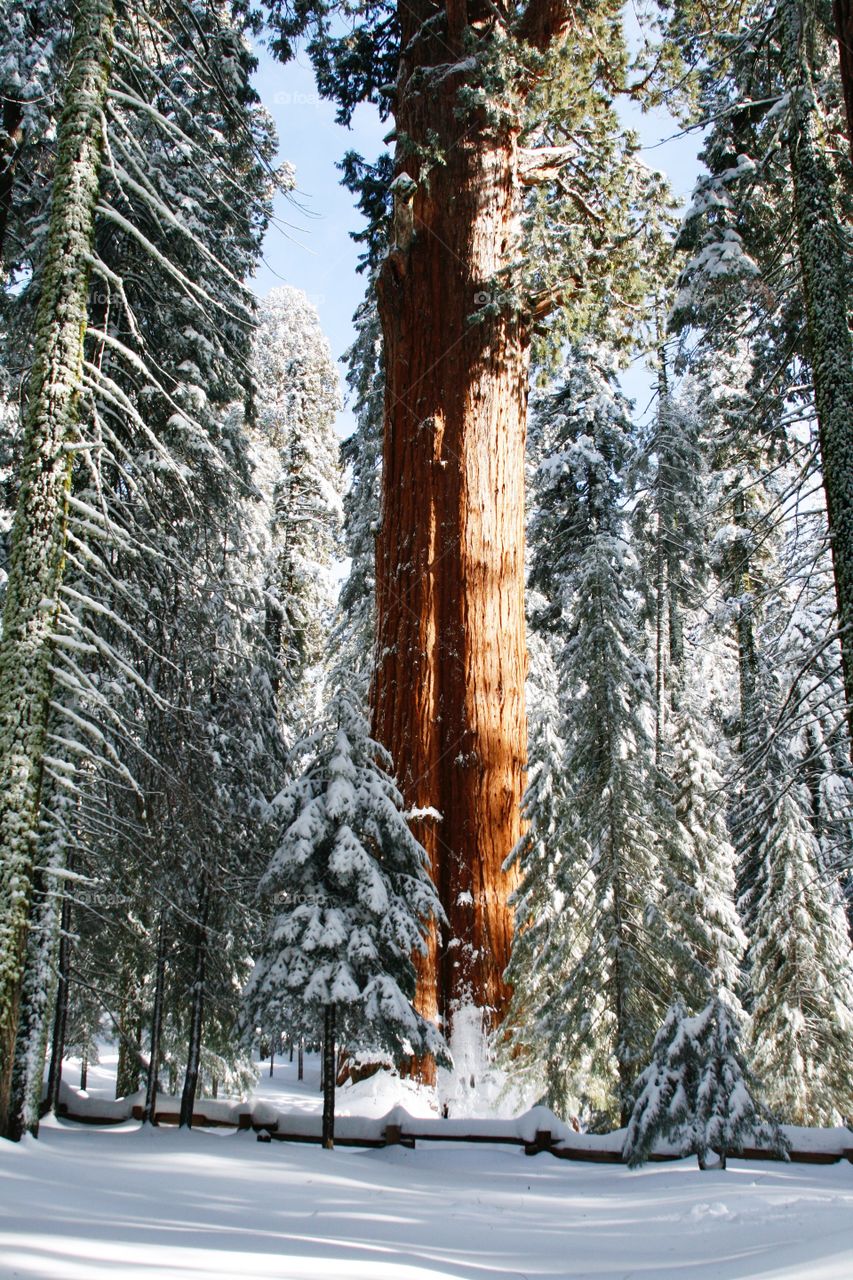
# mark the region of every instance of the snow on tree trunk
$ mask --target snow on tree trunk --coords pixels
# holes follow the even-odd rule
[[[11,1078],[30,911],[46,723],[51,683],[51,644],[64,561],[66,510],[83,356],[90,254],[102,148],[102,115],[112,49],[113,0],[81,0],[76,10],[65,105],[59,128],[50,225],[35,333],[35,353],[24,434],[20,492],[13,530],[0,659],[0,1132],[6,1133],[9,1122]]]
[[[322,1139],[323,1148],[330,1150],[334,1148],[334,1124],[336,1079],[335,1062],[335,1003],[330,1003],[325,1006],[324,1015],[323,1058],[323,1094]]]
[[[47,871],[38,871],[35,876],[36,894],[28,936],[26,962],[20,1007],[11,1092],[8,1137],[18,1141],[26,1131],[38,1136],[45,1059],[51,1024],[51,1012],[56,994],[55,968],[60,916],[66,909],[64,899],[61,910],[55,880],[49,872],[64,860],[64,850],[57,850]]]
[[[818,111],[806,54],[807,33],[799,6],[790,0],[782,9],[782,45],[785,52],[788,83],[793,93],[793,112],[789,143],[790,161],[794,187],[796,228],[806,306],[810,356],[841,635],[842,661],[849,720],[853,734],[853,343],[847,321],[848,275],[832,177],[818,131]],[[846,3],[848,27],[851,7]],[[847,48],[848,65],[853,56]],[[849,94],[849,80],[844,91]]]

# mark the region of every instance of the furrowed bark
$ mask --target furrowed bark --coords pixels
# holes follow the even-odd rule
[[[102,146],[101,121],[110,64],[113,17],[113,0],[82,0],[76,9],[66,101],[59,127],[51,217],[36,326],[35,351],[25,425],[20,494],[14,523],[0,657],[0,1133],[6,1134],[10,1121],[10,1088],[30,909],[46,724],[51,680],[51,650],[58,588],[63,574],[67,497],[75,436],[75,422],[82,369],[89,267]]]
[[[427,958],[419,963],[418,1008],[450,1032],[454,1010],[470,1004],[483,1010],[488,1025],[500,1020],[509,995],[502,976],[509,959],[512,917],[506,902],[513,885],[502,866],[519,836],[526,740],[524,688],[526,669],[523,596],[524,496],[523,472],[528,356],[527,318],[500,296],[520,245],[519,136],[512,111],[493,119],[459,95],[477,74],[476,63],[463,52],[465,19],[482,34],[493,20],[494,8],[474,2],[448,12],[443,26],[426,0],[400,10],[402,54],[395,101],[398,143],[394,247],[383,264],[378,283],[386,372],[382,519],[377,542],[377,664],[374,688],[374,733],[389,748],[408,805],[441,813],[413,824],[427,851],[449,926],[431,938]],[[547,3],[531,19],[531,33],[545,44],[564,30],[563,7]]]

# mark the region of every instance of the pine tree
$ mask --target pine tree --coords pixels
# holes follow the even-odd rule
[[[846,918],[837,888],[820,874],[817,842],[795,785],[779,795],[778,785],[762,787],[760,799],[765,811],[761,840],[761,888],[750,907],[750,945],[746,960],[751,997],[751,1039],[756,1071],[762,1079],[767,1099],[788,1123],[829,1126],[851,1112],[850,1059],[853,1046],[853,961]]]
[[[530,1077],[545,1088],[547,1063],[545,1029],[537,1019],[537,1011],[549,1008],[559,992],[556,977],[547,964],[555,937],[559,939],[563,899],[555,884],[558,872],[560,832],[569,811],[569,788],[564,745],[557,732],[561,721],[558,680],[549,646],[534,631],[530,638],[531,676],[528,683],[530,712],[528,778],[522,809],[527,828],[510,856],[508,866],[518,874],[519,886],[509,900],[515,911],[516,929],[506,978],[513,992],[503,1027],[500,1045],[506,1066],[515,1079]]]
[[[83,442],[71,478],[64,580],[59,590],[52,667],[54,720],[45,757],[40,824],[50,847],[85,850],[82,869],[97,880],[123,877],[138,908],[132,930],[110,919],[76,959],[86,967],[109,937],[122,960],[122,1007],[113,1011],[127,1049],[139,1044],[140,1003],[146,996],[144,976],[127,977],[150,957],[160,911],[146,899],[143,870],[180,878],[195,913],[207,857],[232,875],[217,888],[218,903],[245,907],[246,889],[235,895],[234,863],[281,762],[271,698],[271,674],[262,636],[261,581],[254,582],[256,555],[247,541],[248,447],[239,417],[225,408],[249,393],[248,358],[253,322],[252,298],[241,282],[256,260],[276,176],[269,165],[274,140],[248,84],[251,59],[224,6],[191,6],[154,17],[135,6],[123,10],[105,111],[108,144],[94,225],[80,419]],[[32,280],[15,296],[10,350],[26,351],[27,314],[44,283],[46,270],[34,244]],[[247,942],[240,957],[224,949],[221,988],[235,1004],[234,963],[240,983],[247,961]],[[37,1063],[26,1041],[43,1042],[45,1026],[20,1040],[25,1062]],[[33,1068],[27,1094],[40,1086],[40,1068]],[[50,983],[44,971],[32,977],[35,991]],[[74,798],[63,817],[61,798]],[[224,924],[212,910],[211,927]],[[50,946],[38,963],[49,965]]]
[[[344,500],[344,541],[351,569],[341,587],[334,641],[339,680],[357,681],[364,696],[368,696],[375,655],[375,584],[376,533],[380,517],[382,472],[381,464],[384,385],[381,332],[370,280],[367,295],[354,316],[356,340],[345,356],[348,364],[347,380],[357,427],[341,446],[342,463],[351,472],[348,490]]]
[[[32,237],[41,238],[30,220],[43,199],[51,146],[61,110],[58,91],[61,70],[67,62],[69,35],[68,13],[63,0],[36,0],[25,9],[6,6],[0,16],[0,46],[4,54],[0,75],[0,99],[3,103],[0,118],[0,261],[7,279],[25,271],[29,263]]]
[[[645,923],[660,894],[654,807],[653,691],[638,628],[635,566],[626,542],[621,500],[632,429],[627,405],[615,390],[605,352],[593,348],[573,352],[557,391],[543,399],[533,430],[540,454],[531,522],[531,582],[549,601],[545,624],[564,634],[558,658],[561,739],[564,743],[565,796],[547,864],[534,856],[522,867],[521,896],[532,890],[546,864],[557,909],[546,950],[527,961],[541,970],[539,1003],[529,1013],[545,1043],[550,1104],[565,1108],[569,1075],[582,1063],[604,1091],[609,1111],[625,1109],[632,1083],[666,1001],[670,979],[665,954]]]
[[[404,1059],[426,1054],[445,1056],[439,1030],[414,1010],[415,976],[412,952],[423,951],[427,925],[441,910],[428,875],[425,854],[408,829],[399,791],[389,774],[390,758],[369,736],[366,718],[345,692],[335,694],[321,729],[303,748],[307,761],[302,772],[277,798],[275,806],[284,829],[281,842],[260,882],[261,891],[272,899],[272,918],[245,992],[253,1022],[267,1028],[273,1021],[293,1035],[324,1036],[324,1145],[332,1146],[335,1078],[334,1044],[337,1037],[349,1048]]]
[[[698,1012],[718,991],[723,991],[730,1005],[737,1010],[741,963],[747,943],[736,911],[736,856],[727,831],[727,795],[709,730],[713,723],[709,706],[700,693],[701,677],[687,674],[699,667],[697,655],[689,652],[678,690],[678,702],[672,744],[671,777],[673,792],[672,822],[661,838],[663,940],[671,951],[680,997],[692,1012]]]
[[[745,1062],[738,1017],[723,998],[715,995],[698,1015],[688,1016],[680,1000],[670,1006],[654,1042],[652,1062],[637,1079],[635,1100],[622,1152],[630,1167],[636,1167],[649,1157],[659,1137],[678,1146],[682,1155],[696,1154],[700,1170],[712,1167],[726,1168],[727,1153],[749,1146],[768,1145],[772,1150],[785,1151],[781,1132],[753,1096],[754,1083]],[[709,1165],[710,1152],[718,1152],[718,1166]]]
[[[312,716],[311,689],[304,687],[312,669],[321,666],[335,601],[331,565],[339,546],[342,480],[339,462],[339,442],[333,427],[340,404],[339,379],[315,311],[301,291],[283,286],[270,292],[261,304],[253,350],[257,449],[273,511],[268,588],[268,635],[280,658],[284,686],[280,692],[297,737],[300,729],[296,707],[304,703],[304,715]]]
[[[706,575],[704,543],[707,521],[704,492],[704,472],[698,416],[686,397],[673,395],[665,345],[659,344],[656,412],[641,438],[631,486],[636,494],[633,524],[648,602],[647,608],[653,632],[656,712],[655,735],[657,764],[661,766],[666,727],[675,705],[675,691],[684,669],[686,616],[700,598]]]
[[[744,307],[753,346],[762,353],[763,407],[788,387],[787,404],[807,401],[815,418],[832,551],[847,703],[853,706],[852,661],[847,646],[851,600],[851,461],[843,427],[853,413],[853,356],[849,328],[849,255],[844,254],[842,229],[851,215],[851,156],[831,141],[843,128],[843,100],[830,4],[798,0],[779,0],[768,13],[766,5],[748,5],[738,12],[735,33],[729,33],[726,11],[684,0],[673,7],[673,35],[690,56],[714,69],[699,74],[699,115],[714,120],[703,155],[711,174],[698,187],[681,242],[693,249],[677,314],[732,333],[732,303]],[[760,413],[753,420],[752,438],[759,439]],[[811,385],[803,378],[800,362],[805,362]]]

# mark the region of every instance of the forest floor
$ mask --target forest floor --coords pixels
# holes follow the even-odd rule
[[[520,1148],[440,1143],[372,1150],[258,1143],[252,1132],[143,1130],[134,1121],[106,1129],[48,1120],[38,1140],[0,1144],[0,1276],[51,1280],[193,1280],[226,1277],[230,1280],[555,1280],[741,1280],[849,1280],[853,1273],[853,1165],[821,1166],[731,1162],[728,1170],[699,1173],[693,1160],[646,1166],[640,1171],[559,1161],[545,1154],[528,1159]],[[277,1065],[275,1078],[261,1077],[257,1093],[289,1111],[319,1107],[315,1062],[309,1061],[302,1085],[289,1064]],[[377,1114],[389,1104],[381,1086],[341,1095],[342,1108]],[[108,1086],[109,1063],[92,1074],[91,1092]],[[414,1099],[398,1097],[412,1113]]]

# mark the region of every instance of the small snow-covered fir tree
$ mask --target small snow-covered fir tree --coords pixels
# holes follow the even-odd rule
[[[636,1167],[648,1157],[659,1138],[679,1146],[682,1155],[696,1154],[700,1169],[707,1169],[710,1152],[719,1152],[719,1167],[725,1168],[727,1153],[751,1145],[768,1145],[777,1152],[785,1148],[779,1129],[752,1096],[752,1081],[741,1047],[741,1028],[736,1014],[725,1000],[716,994],[699,1014],[690,1017],[680,999],[671,1005],[654,1042],[652,1061],[636,1081],[636,1096],[622,1152],[630,1167]]]
[[[447,1059],[441,1034],[412,1007],[416,984],[412,953],[425,950],[426,925],[443,914],[427,871],[426,854],[410,832],[385,750],[370,738],[366,719],[346,692],[334,695],[320,731],[304,748],[307,764],[275,802],[284,824],[284,834],[259,887],[273,902],[273,914],[260,955],[245,991],[252,1019],[267,1027],[276,1008],[295,1030],[324,1034],[324,1143],[332,1144],[335,1072],[332,1051],[336,1035],[351,1049],[362,1049],[403,1059],[425,1054]]]

